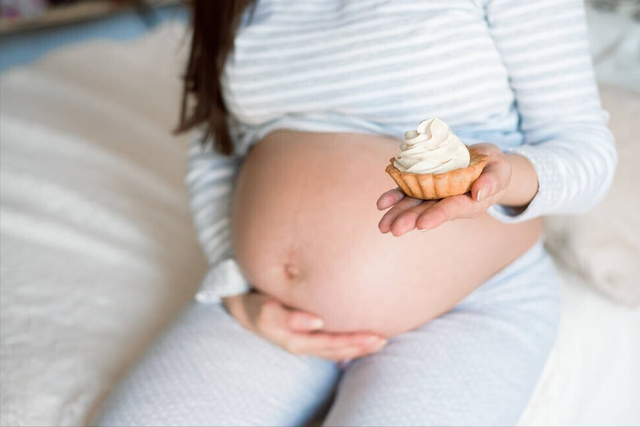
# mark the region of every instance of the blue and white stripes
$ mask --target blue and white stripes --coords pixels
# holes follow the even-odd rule
[[[600,106],[587,44],[583,1],[579,0],[259,0],[253,21],[240,29],[223,77],[224,95],[232,115],[233,137],[239,155],[231,160],[192,146],[187,181],[191,191],[195,224],[212,268],[198,297],[203,301],[217,301],[219,296],[243,292],[249,288],[233,259],[229,230],[232,183],[240,161],[250,146],[275,129],[284,128],[309,131],[378,133],[401,139],[404,132],[426,118],[439,116],[468,144],[483,141],[494,142],[504,150],[520,153],[531,161],[539,175],[539,192],[526,210],[517,215],[502,207],[491,208],[491,214],[506,222],[521,221],[548,214],[582,212],[598,203],[611,183],[616,160],[612,136],[606,127],[607,116]]]
[[[213,151],[209,145],[206,150],[201,148],[198,138],[193,138],[188,151],[189,160],[186,181],[189,191],[194,224],[197,230],[199,239],[211,268],[203,280],[203,284],[196,297],[200,301],[219,301],[221,297],[234,295],[248,291],[250,287],[242,275],[234,259],[231,238],[231,215],[233,183],[240,164],[240,159],[236,156],[232,157],[222,156]]]

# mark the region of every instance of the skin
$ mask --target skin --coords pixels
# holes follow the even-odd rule
[[[382,161],[381,166],[373,165],[372,170],[383,169],[390,150],[397,151],[397,142],[381,141],[372,137],[345,135],[326,136],[278,131],[258,144],[257,154],[249,156],[247,170],[242,172],[237,186],[244,192],[236,201],[240,206],[234,214],[238,219],[234,228],[235,245],[240,267],[257,291],[224,299],[225,307],[243,326],[289,351],[298,354],[307,354],[338,361],[356,358],[378,351],[387,343],[385,339],[446,312],[495,271],[477,272],[478,279],[460,278],[460,288],[449,286],[437,287],[423,298],[430,303],[422,317],[405,319],[399,326],[387,329],[374,318],[343,315],[348,310],[320,305],[316,301],[331,300],[322,296],[323,286],[309,285],[302,281],[297,284],[297,264],[311,270],[312,262],[297,259],[294,251],[292,267],[289,272],[289,255],[265,257],[249,238],[252,233],[244,229],[256,222],[251,204],[279,182],[266,184],[264,189],[255,187],[265,180],[257,169],[270,162],[271,156],[280,159],[301,145],[287,145],[289,140],[307,139],[310,147],[320,146],[317,153],[309,151],[308,162],[302,168],[310,173],[316,168],[312,159],[330,156],[332,151],[350,150],[345,141],[353,142],[355,153],[363,153],[358,141],[381,152],[371,157]],[[538,183],[534,168],[525,157],[503,153],[494,144],[480,144],[475,146],[491,159],[482,174],[473,185],[470,193],[437,201],[422,201],[407,197],[397,189],[386,191],[376,200],[365,197],[351,204],[345,203],[345,218],[363,211],[362,202],[368,200],[380,211],[389,209],[378,222],[379,232],[397,237],[409,234],[416,229],[427,232],[433,241],[457,239],[456,233],[479,234],[479,241],[487,241],[481,234],[483,229],[491,229],[490,236],[511,232],[502,225],[495,225],[486,213],[486,209],[496,203],[524,209],[537,193]],[[295,187],[280,199],[272,200],[256,206],[285,205],[285,211],[298,211],[297,217],[312,217],[314,227],[302,226],[300,236],[310,236],[303,247],[310,247],[309,243],[330,241],[345,233],[337,231],[337,236],[330,235],[333,222],[328,222],[328,232],[323,228],[321,212],[319,219],[305,212],[305,206],[314,204],[313,199],[303,197],[297,200]],[[531,244],[537,239],[539,224],[522,225],[518,232],[527,235]],[[343,287],[332,290],[337,305],[341,300],[350,301],[359,290],[341,295]],[[273,236],[266,235],[273,227],[266,227],[266,231],[255,229],[271,242],[288,237],[275,231]],[[386,176],[384,183],[373,182],[362,192],[373,193],[391,180]],[[326,191],[328,200],[319,200],[321,207],[337,197],[330,188],[342,185],[338,181]],[[273,264],[261,262],[262,258],[284,267],[285,275],[272,275]],[[331,161],[323,160],[320,176],[336,176],[325,168]],[[460,222],[457,227],[447,223],[469,218],[474,223]],[[368,235],[356,235],[354,241],[366,240]],[[267,169],[263,176],[272,176],[275,172]],[[300,178],[300,187],[311,185]],[[515,247],[511,251],[523,252],[526,248]],[[403,247],[419,244],[405,241]],[[509,242],[514,239],[510,233],[505,239]],[[484,260],[478,259],[478,265],[487,264]],[[384,297],[371,301],[379,304]],[[251,180],[251,173],[261,176]],[[262,215],[268,216],[268,212],[261,208]],[[352,158],[351,152],[347,151],[346,157]],[[512,261],[505,258],[503,265]],[[293,158],[302,158],[298,152]],[[474,231],[475,222],[480,230]],[[374,296],[377,288],[371,288]]]

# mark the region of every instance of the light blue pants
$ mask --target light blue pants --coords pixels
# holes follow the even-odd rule
[[[161,425],[208,426],[302,426],[330,404],[324,426],[481,425],[515,425],[536,384],[556,336],[559,302],[559,280],[550,257],[540,243],[476,290],[450,312],[414,330],[392,338],[381,352],[356,360],[341,368],[338,364],[311,356],[296,356],[285,351],[243,328],[219,305],[192,304],[148,352],[121,383],[104,406],[96,424],[108,426]]]

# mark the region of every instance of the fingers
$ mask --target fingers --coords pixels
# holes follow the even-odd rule
[[[509,180],[510,169],[501,160],[484,169],[485,170],[472,186],[471,195],[467,194],[446,198],[436,202],[432,201],[425,202],[420,205],[401,210],[402,202],[387,213],[390,217],[385,220],[392,222],[388,225],[381,220],[380,228],[383,233],[387,226],[397,236],[401,235],[416,228],[420,230],[427,230],[436,228],[448,221],[464,218],[476,218],[486,210],[486,204],[480,202],[498,194]]]
[[[384,215],[379,224],[380,231],[384,233],[391,231],[394,236],[400,236],[415,229],[424,230],[433,229],[448,221],[463,218],[475,218],[487,209],[485,204],[478,203],[476,199],[479,197],[483,200],[496,194],[503,188],[499,177],[497,176],[506,173],[498,166],[487,173],[483,173],[471,189],[475,191],[475,198],[467,194],[447,198],[437,201],[423,201],[407,197],[396,205]]]
[[[337,352],[341,350],[352,348],[357,348],[363,351],[376,349],[381,347],[386,344],[386,340],[376,335],[369,333],[358,332],[354,333],[292,333],[286,338],[286,342],[284,346],[287,350],[295,354],[308,354],[317,355],[318,353]]]
[[[376,204],[379,210],[384,210],[392,206],[397,203],[405,197],[405,194],[398,188],[387,191],[382,194],[378,200]]]
[[[446,222],[461,218],[474,218],[485,211],[485,207],[475,201],[467,195],[461,195],[443,199],[438,202],[429,209],[422,213],[415,223],[419,229],[433,229],[441,225]]]
[[[478,179],[473,183],[471,190],[471,196],[475,201],[480,202],[490,197],[494,196],[504,188],[510,180],[510,173],[511,173],[508,161],[502,159],[489,162]]]
[[[357,346],[355,347],[350,347],[319,351],[315,355],[322,358],[335,361],[340,361],[359,358],[373,353],[379,352],[385,345],[382,345],[378,347],[373,347],[369,349]]]
[[[471,189],[471,196],[475,201],[479,202],[495,195],[507,186],[511,177],[511,167],[503,152],[495,145],[489,143],[482,143],[471,146],[476,150],[482,154],[489,156],[489,161],[479,178],[475,181]]]
[[[417,226],[417,219],[438,202],[434,201],[424,201],[423,203],[406,210],[398,215],[391,226],[391,231],[393,235],[397,237],[415,229]]]
[[[511,177],[511,166],[504,154],[498,147],[491,143],[475,144],[473,148],[482,154],[489,156],[489,161],[482,173],[472,186],[470,194],[452,197],[436,202],[425,202],[405,196],[399,189],[390,190],[383,194],[377,201],[378,209],[382,210],[394,206],[384,214],[378,225],[381,232],[386,233],[391,231],[394,236],[400,236],[416,228],[423,230],[432,229],[437,227],[448,221],[461,218],[474,218],[486,210],[488,203],[478,203],[495,196],[508,187]],[[494,203],[499,199],[493,198]]]
[[[288,328],[292,331],[296,331],[301,332],[318,330],[322,329],[323,325],[322,319],[316,316],[306,312],[294,310],[290,310],[286,315],[286,324]]]
[[[276,300],[271,299],[263,302],[260,314],[257,319],[255,329],[259,334],[290,352],[296,354],[306,354],[333,360],[342,360],[359,357],[380,350],[386,343],[385,339],[375,334],[367,332],[336,333],[320,332],[310,332],[319,329],[321,319],[314,315],[303,311],[289,309]]]
[[[495,196],[507,188],[511,179],[511,165],[500,149],[493,144],[485,143],[472,146],[479,152],[489,156],[489,162],[471,188],[470,194],[463,195],[446,198],[426,208],[414,209],[408,209],[396,216],[391,227],[401,233],[411,230],[414,224],[419,229],[433,229],[448,221],[463,218],[475,218],[484,212],[491,203],[482,202]],[[493,204],[498,199],[493,198]]]
[[[281,335],[285,332],[307,332],[321,329],[323,325],[322,319],[315,315],[304,311],[290,309],[286,307],[279,301],[267,296],[260,304],[259,310],[254,321],[255,327],[258,332],[269,337],[275,337],[276,333]]]
[[[391,231],[391,226],[399,215],[405,211],[422,203],[422,200],[416,199],[409,197],[404,197],[401,201],[396,204],[389,211],[385,213],[380,221],[378,226],[381,232],[384,233]]]
[[[386,344],[386,340],[375,334],[367,332],[339,333],[317,332],[311,331],[319,329],[321,319],[314,315],[303,311],[289,309],[275,299],[269,299],[262,302],[260,313],[255,322],[255,328],[256,332],[294,354],[306,354],[333,360],[342,360],[359,357],[379,350]]]
[[[330,360],[339,361],[356,358],[380,351],[387,343],[387,341],[375,335],[366,333],[342,334],[309,333],[305,334],[293,334],[287,338],[284,348],[292,353],[302,355],[311,355]]]

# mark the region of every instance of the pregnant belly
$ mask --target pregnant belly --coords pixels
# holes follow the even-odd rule
[[[288,306],[306,310],[323,317],[327,331],[368,330],[391,336],[414,328],[447,311],[491,276],[531,247],[540,235],[541,225],[539,220],[510,226],[485,215],[476,219],[451,222],[425,233],[414,231],[400,237],[380,233],[376,226],[382,215],[374,204],[381,193],[395,186],[384,170],[389,158],[397,153],[397,142],[385,138],[355,134],[328,134],[279,131],[269,135],[251,150],[244,163],[237,181],[232,230],[234,248],[241,271],[254,287],[277,298]]]

